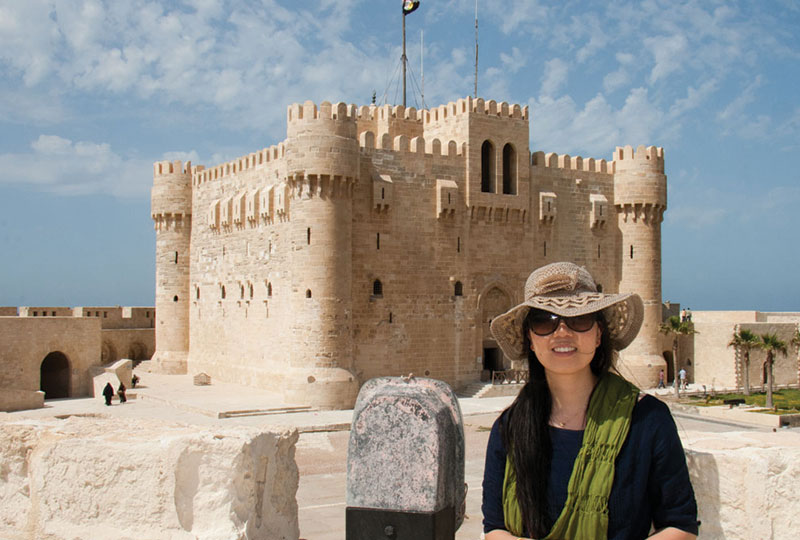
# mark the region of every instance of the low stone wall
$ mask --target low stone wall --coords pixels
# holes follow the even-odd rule
[[[701,526],[699,539],[751,540],[756,538],[783,539],[795,538],[800,530],[800,515],[797,511],[797,487],[800,482],[800,434],[792,431],[775,432],[682,433],[690,473],[698,504]]]
[[[0,422],[0,538],[15,540],[70,540],[74,538],[180,540],[280,539],[295,540],[299,537],[296,497],[299,477],[293,453],[298,432],[273,433],[240,426],[234,428],[186,426],[157,421],[72,417],[62,420]]]
[[[36,390],[23,390],[14,388],[0,387],[0,411],[9,411],[7,412],[29,409],[41,408],[44,404],[44,392]]]

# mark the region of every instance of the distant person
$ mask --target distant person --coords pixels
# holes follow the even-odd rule
[[[687,322],[687,311],[685,307],[681,312],[681,322]]]
[[[127,401],[126,396],[126,388],[124,384],[125,383],[120,382],[117,392],[118,395],[121,403],[125,403]]]
[[[110,407],[112,398],[114,394],[114,390],[112,385],[108,381],[102,392],[104,396],[105,400],[105,405]]]
[[[665,388],[665,374],[663,369],[662,368],[659,372],[658,379],[658,383],[657,388]]]
[[[140,379],[135,373],[132,377],[132,386],[135,390],[137,384],[140,380]]]
[[[691,308],[687,308],[686,311],[686,322],[692,322],[692,317]]]
[[[679,372],[680,387],[685,390],[688,388],[687,375],[686,369],[682,368]]]

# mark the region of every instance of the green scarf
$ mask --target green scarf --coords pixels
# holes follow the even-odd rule
[[[609,373],[601,378],[593,392],[588,406],[586,424],[581,448],[575,461],[568,486],[568,496],[561,514],[544,540],[598,540],[607,538],[608,522],[608,503],[615,473],[615,460],[627,437],[630,428],[632,411],[640,390],[617,375]],[[521,536],[523,528],[523,521],[516,495],[516,479],[509,451],[507,456],[503,489],[503,505],[506,528],[514,535]]]

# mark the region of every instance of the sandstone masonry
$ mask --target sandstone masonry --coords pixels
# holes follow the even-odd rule
[[[639,337],[623,357],[623,373],[644,386],[652,386],[663,363],[657,331],[661,318],[661,271],[660,226],[667,199],[663,148],[619,146],[609,161],[529,151],[529,108],[467,97],[429,110],[307,102],[287,108],[287,139],[276,145],[209,169],[179,162],[155,163],[151,213],[157,230],[156,349],[151,368],[167,372],[207,372],[213,378],[283,391],[286,402],[324,407],[352,407],[360,384],[372,377],[413,373],[443,380],[458,389],[493,370],[514,367],[500,352],[489,331],[490,319],[521,301],[523,283],[533,268],[564,259],[586,266],[606,292],[638,292],[645,302],[645,324]]]

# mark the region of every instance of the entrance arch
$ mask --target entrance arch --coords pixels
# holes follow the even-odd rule
[[[40,369],[40,390],[45,393],[45,399],[65,398],[70,396],[70,364],[67,357],[63,352],[55,351],[50,353],[43,359]]]
[[[506,312],[511,306],[511,299],[509,295],[497,286],[492,286],[482,295],[480,301],[481,323],[482,334],[481,338],[483,363],[481,380],[491,380],[491,371],[500,371],[505,369],[504,356],[493,336],[490,329],[490,323],[496,317]]]
[[[665,383],[669,386],[673,382],[675,375],[673,365],[673,355],[672,351],[663,351],[662,355],[666,363],[667,367],[666,372]]]

